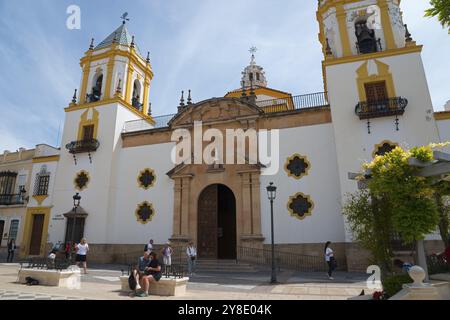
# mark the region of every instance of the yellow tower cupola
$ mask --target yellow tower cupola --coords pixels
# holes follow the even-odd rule
[[[149,88],[153,75],[148,52],[146,58],[143,58],[138,47],[134,41],[134,36],[131,36],[124,21],[119,27],[95,47],[93,38],[89,48],[80,60],[80,65],[82,69],[82,76],[78,98],[74,94],[74,98],[66,111],[71,111],[77,109],[94,107],[114,103],[119,103],[141,117],[154,124],[154,122],[150,115],[149,104]]]

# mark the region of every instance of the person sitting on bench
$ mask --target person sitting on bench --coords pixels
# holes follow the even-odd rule
[[[149,251],[144,251],[144,254],[138,260],[137,269],[136,267],[133,271],[133,275],[136,283],[136,287],[135,288],[136,292],[141,289],[141,285],[140,284],[143,279],[143,278],[147,276],[146,271],[150,263],[150,255]]]
[[[150,255],[150,262],[148,265],[145,269],[145,275],[141,277],[143,292],[140,293],[135,296],[142,297],[147,297],[148,295],[149,287],[151,282],[155,282],[159,281],[162,275],[161,272],[161,266],[157,258],[157,254],[155,252],[151,252]]]

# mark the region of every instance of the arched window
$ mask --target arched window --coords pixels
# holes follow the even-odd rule
[[[136,108],[141,111],[142,107],[142,103],[140,103],[140,99],[141,85],[139,80],[137,79],[136,79],[133,84],[133,90],[132,101],[132,105]]]
[[[380,43],[378,39],[378,42],[375,36],[375,31],[367,26],[367,20],[357,20],[355,23],[355,34],[357,39],[357,43],[356,43],[358,51],[361,54],[376,52],[382,49],[377,47]]]
[[[103,74],[101,73],[95,77],[93,82],[94,86],[92,88],[92,92],[89,96],[88,94],[88,101],[91,102],[99,101],[101,97],[102,91],[101,93],[102,88]]]

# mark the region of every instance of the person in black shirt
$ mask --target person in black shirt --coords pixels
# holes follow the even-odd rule
[[[145,275],[145,276],[142,277],[143,287],[144,291],[136,295],[136,296],[141,297],[147,297],[149,289],[150,283],[154,282],[159,281],[162,276],[161,270],[161,266],[157,258],[157,254],[155,252],[151,252],[150,255],[150,262],[144,271]]]
[[[12,262],[14,257],[14,252],[16,248],[15,239],[10,239],[10,240],[7,244],[7,252],[8,250],[7,262]]]

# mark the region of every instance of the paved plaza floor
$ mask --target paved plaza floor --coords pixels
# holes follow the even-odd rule
[[[328,280],[325,273],[306,273],[287,271],[278,272],[278,283],[274,285],[269,283],[270,271],[262,271],[254,273],[220,273],[208,272],[196,274],[190,278],[185,295],[173,297],[150,296],[146,298],[139,298],[120,291],[120,285],[119,276],[122,275],[121,269],[127,269],[123,265],[94,265],[89,267],[87,275],[81,274],[81,289],[72,289],[43,286],[29,286],[17,283],[20,265],[15,263],[0,263],[0,300],[51,300],[94,299],[109,300],[128,299],[169,300],[238,300],[242,299],[249,300],[273,300],[277,299],[292,300],[343,300],[359,294],[364,290],[366,294],[371,292],[366,286],[367,275],[354,273],[338,272],[334,275],[334,280]]]

